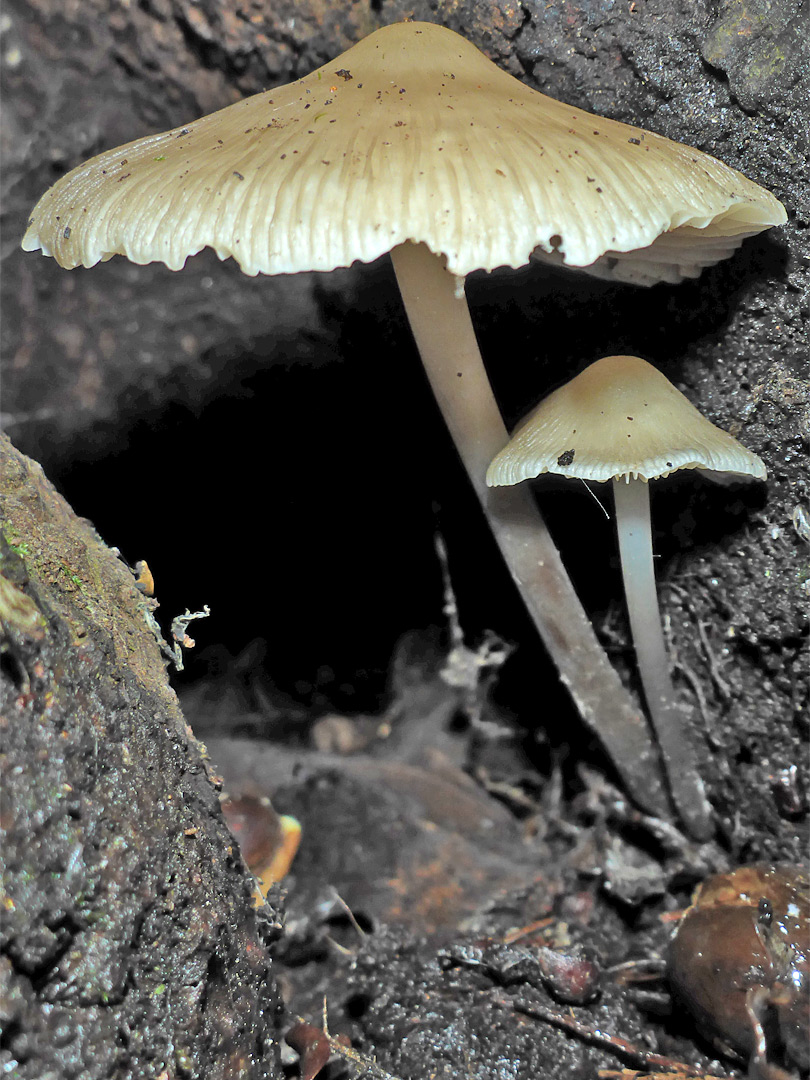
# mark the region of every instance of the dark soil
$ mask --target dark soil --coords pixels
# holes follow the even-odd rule
[[[75,1078],[160,1075],[223,1077],[238,1075],[247,1061],[255,1077],[278,1077],[274,1012],[277,1002],[267,947],[275,931],[271,910],[261,921],[250,908],[251,882],[229,837],[206,762],[167,683],[158,642],[146,622],[153,604],[136,590],[132,573],[69,508],[43,477],[40,467],[17,454],[3,436],[0,451],[0,570],[2,643],[0,681],[3,903],[0,969],[3,1068],[22,1078]]]
[[[163,628],[186,608],[212,612],[188,631],[198,640],[172,690],[132,574],[52,492],[37,467],[3,445],[2,574],[14,590],[0,659],[6,888],[2,1062],[18,1061],[19,1076],[280,1076],[276,1040],[296,1014],[318,1023],[325,993],[332,1027],[398,1077],[593,1077],[600,1068],[649,1070],[651,1063],[514,1009],[515,1001],[569,1014],[544,985],[512,984],[494,969],[451,963],[447,951],[548,919],[536,938],[571,952],[582,946],[604,968],[663,956],[676,911],[707,872],[754,861],[804,861],[808,842],[810,483],[808,60],[800,8],[787,0],[399,4],[219,0],[7,1],[3,17],[3,427],[126,562],[147,559],[155,577]],[[776,193],[791,219],[692,283],[642,290],[537,268],[470,278],[468,292],[476,326],[508,424],[560,381],[603,354],[633,352],[653,360],[705,414],[765,459],[768,484],[724,489],[693,477],[663,482],[652,493],[660,594],[678,690],[694,714],[694,740],[718,823],[717,841],[699,848],[632,810],[544,655],[483,524],[419,367],[388,261],[324,275],[248,279],[206,251],[179,273],[120,260],[71,273],[18,247],[30,207],[58,176],[101,149],[175,125],[310,70],[381,24],[409,15],[446,23],[528,84],[583,108],[659,132],[715,155]],[[549,482],[536,492],[584,603],[625,680],[636,689],[611,523],[585,490]],[[304,842],[288,884],[286,931],[268,954],[281,906],[254,914],[249,881],[223,827],[215,782],[185,722],[203,739],[229,790],[250,783],[302,821]],[[667,1015],[665,987],[653,1001],[612,973],[595,1003],[572,1006],[581,1023],[716,1073],[726,1068],[680,1009]],[[440,677],[450,643],[435,532],[445,540],[461,626],[473,651],[490,629],[515,648],[466,698]]]

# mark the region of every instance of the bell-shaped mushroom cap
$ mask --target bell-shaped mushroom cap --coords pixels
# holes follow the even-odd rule
[[[547,472],[597,481],[623,477],[651,480],[681,469],[700,469],[734,479],[765,479],[766,469],[760,458],[742,446],[734,437],[712,424],[653,365],[635,356],[612,356],[598,360],[565,385],[550,394],[521,422],[506,447],[495,457],[486,475],[489,486],[511,485]]]
[[[406,241],[424,242],[434,253],[445,254],[452,274],[525,264],[534,253],[632,282],[678,281],[729,255],[745,237],[787,220],[778,199],[724,164],[682,144],[573,108],[532,90],[496,66],[461,36],[433,24],[413,22],[386,26],[300,81],[253,96],[179,129],[143,138],[102,154],[67,174],[42,197],[32,214],[22,247],[54,256],[63,267],[90,266],[121,253],[138,264],[158,260],[175,269],[206,246],[235,259],[247,274],[325,270],[373,259]]]

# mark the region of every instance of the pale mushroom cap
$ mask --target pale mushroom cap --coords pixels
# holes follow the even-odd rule
[[[635,356],[610,356],[597,361],[565,385],[549,395],[521,422],[506,447],[495,457],[487,473],[488,486],[512,485],[547,472],[596,481],[621,477],[651,480],[681,469],[699,469],[737,479],[765,479],[767,470],[759,457],[741,445],[733,436],[712,424],[653,365]]]
[[[682,144],[573,108],[532,90],[497,67],[465,39],[447,29],[428,23],[398,23],[379,30],[300,81],[253,96],[179,129],[143,138],[99,155],[66,175],[45,194],[33,211],[23,242],[24,250],[41,249],[65,267],[91,266],[118,253],[139,264],[159,260],[176,270],[206,246],[235,259],[247,274],[326,270],[376,258],[406,240],[421,241],[446,260],[453,274],[525,264],[533,253],[614,277],[646,284],[697,275],[703,267],[728,256],[745,237],[787,220],[777,198],[720,162]]]

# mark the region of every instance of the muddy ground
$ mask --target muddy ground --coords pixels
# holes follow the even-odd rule
[[[810,371],[808,347],[808,66],[796,4],[743,3],[255,4],[230,0],[8,2],[3,10],[3,430],[130,565],[145,557],[154,573],[164,636],[174,615],[210,604],[211,616],[189,629],[197,642],[171,692],[126,565],[98,549],[102,573],[77,558],[88,538],[64,506],[42,536],[55,504],[35,467],[5,452],[3,576],[33,599],[46,623],[11,630],[14,647],[3,654],[4,806],[14,889],[29,882],[3,939],[8,983],[3,1052],[20,1060],[20,1076],[73,1075],[229,1075],[281,1075],[276,1034],[298,1013],[315,1021],[326,993],[331,1024],[399,1077],[594,1076],[599,1069],[650,1065],[503,1004],[520,995],[562,1012],[545,985],[513,988],[489,968],[456,963],[457,944],[549,919],[537,933],[562,950],[585,946],[604,968],[663,955],[675,911],[705,873],[742,863],[804,860],[807,844]],[[205,252],[179,273],[116,261],[73,273],[17,248],[31,205],[61,173],[107,146],[172,126],[312,69],[379,25],[411,14],[459,29],[512,74],[569,103],[662,133],[712,153],[776,193],[791,219],[692,283],[641,290],[536,268],[469,279],[475,325],[509,424],[561,379],[604,353],[634,352],[656,362],[705,414],[763,457],[768,485],[720,489],[694,477],[664,483],[652,494],[661,600],[680,698],[693,709],[695,742],[719,826],[716,841],[697,849],[669,828],[640,819],[555,678],[493,548],[419,369],[388,262],[328,274],[252,280]],[[231,788],[250,783],[302,821],[304,842],[287,884],[285,935],[271,947],[285,1013],[277,1020],[264,974],[282,900],[256,920],[239,859],[229,856],[211,773]],[[627,683],[636,689],[611,523],[585,491],[549,482],[537,493],[584,603]],[[597,1002],[574,1007],[581,1022],[714,1071],[725,1070],[686,1014],[607,977]],[[450,640],[435,533],[443,535],[462,629],[473,651],[491,630],[513,650],[467,700],[441,677]],[[187,921],[165,907],[165,869],[174,859]],[[118,867],[95,832],[102,818],[129,853]],[[127,927],[153,915],[158,894],[160,919],[148,949]],[[175,1053],[176,1033],[200,1014],[191,1058]],[[173,784],[182,784],[186,817],[160,818]],[[46,810],[62,784],[81,791],[86,803]],[[165,964],[174,932],[197,967]],[[91,934],[99,906],[86,897],[103,895],[112,929]],[[174,844],[184,829],[198,829],[203,857]],[[9,507],[23,504],[26,535],[8,533]],[[111,605],[97,600],[106,573],[119,582]],[[152,656],[123,666],[122,639]],[[205,767],[185,722],[208,744],[212,764]],[[153,726],[160,762],[137,740]],[[65,1050],[44,1022],[58,1015]],[[211,994],[208,1014],[187,986]],[[488,724],[470,724],[471,702]]]

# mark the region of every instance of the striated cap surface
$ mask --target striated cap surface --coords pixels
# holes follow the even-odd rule
[[[23,242],[24,250],[41,250],[67,268],[93,265],[118,253],[137,263],[161,261],[176,270],[207,245],[224,258],[233,256],[247,275],[326,270],[374,259],[409,239],[444,255],[453,274],[525,264],[533,255],[639,284],[680,280],[731,254],[744,237],[785,221],[785,210],[774,196],[717,160],[688,147],[614,121],[599,118],[535,92],[497,67],[464,38],[438,25],[413,22],[385,26],[305,78],[246,99],[181,128],[143,138],[97,156],[60,179],[35,206]]]
[[[572,380],[549,395],[521,422],[506,447],[495,457],[487,473],[488,486],[512,485],[547,472],[603,482],[616,477],[655,479],[681,469],[701,469],[739,479],[766,479],[766,469],[761,459],[730,435],[707,420],[663,374],[643,359],[632,356],[610,356],[595,362]]]

